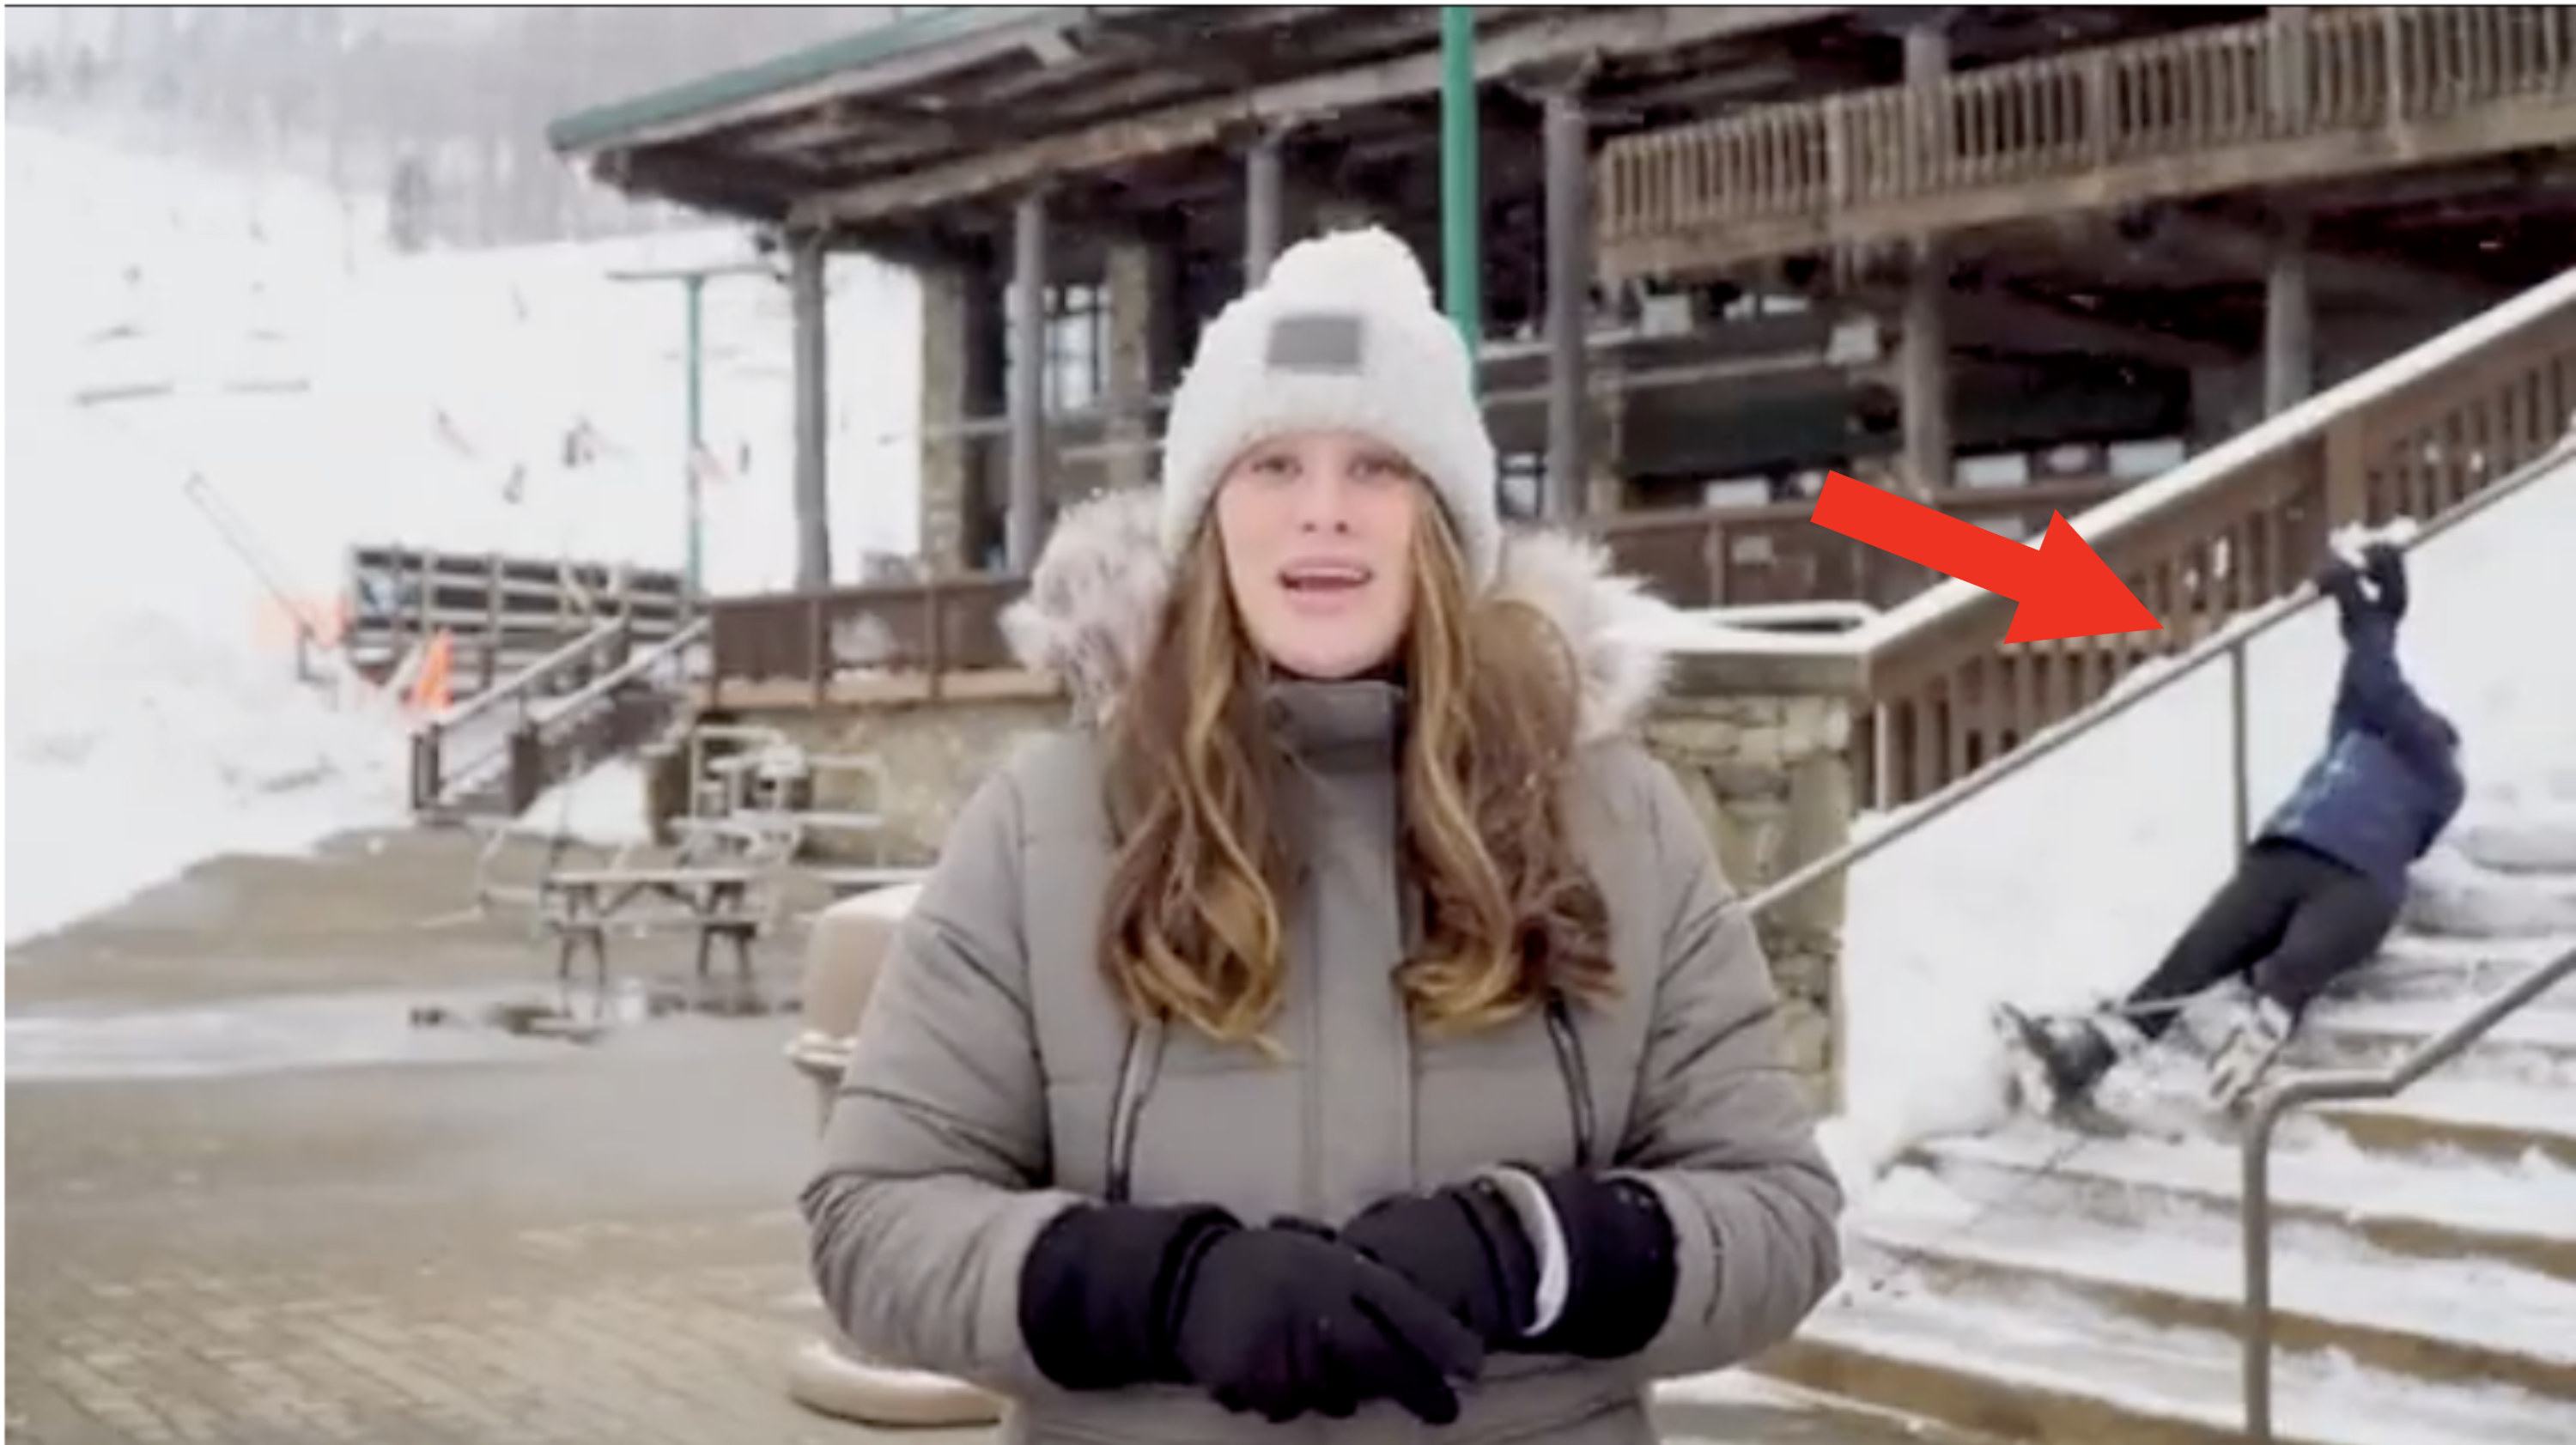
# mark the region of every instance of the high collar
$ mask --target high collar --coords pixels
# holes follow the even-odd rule
[[[1104,493],[1062,513],[1032,574],[1028,595],[1004,611],[1002,629],[1021,665],[1057,676],[1072,694],[1078,721],[1095,726],[1109,715],[1148,648],[1170,583],[1170,569],[1158,542],[1156,493],[1132,488]],[[1508,535],[1492,595],[1528,605],[1551,622],[1565,639],[1577,668],[1580,688],[1579,739],[1588,742],[1631,730],[1642,721],[1666,681],[1666,656],[1650,639],[1671,629],[1631,626],[1672,610],[1633,579],[1614,574],[1605,549],[1577,534],[1531,529]],[[1357,741],[1363,728],[1390,739],[1402,714],[1404,691],[1390,682],[1370,679],[1336,683],[1283,680],[1272,685],[1274,716],[1293,729],[1298,742]]]

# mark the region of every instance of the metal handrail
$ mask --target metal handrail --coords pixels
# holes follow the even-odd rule
[[[2433,1069],[2450,1061],[2506,1019],[2576,972],[2576,947],[2531,971],[2391,1067],[2378,1072],[2338,1071],[2303,1074],[2258,1093],[2242,1139],[2242,1233],[2245,1315],[2242,1325],[2245,1438],[2251,1445],[2270,1445],[2273,1436],[2270,1163],[2272,1142],[2279,1119],[2291,1109],[2315,1103],[2385,1100],[2396,1096]]]

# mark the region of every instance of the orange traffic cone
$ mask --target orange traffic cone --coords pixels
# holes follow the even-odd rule
[[[443,630],[433,634],[426,647],[419,674],[414,681],[410,701],[416,711],[424,713],[444,712],[449,705],[451,693],[452,641],[449,633]]]

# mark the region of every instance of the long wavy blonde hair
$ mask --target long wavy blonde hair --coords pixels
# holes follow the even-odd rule
[[[1435,506],[1413,532],[1413,607],[1399,657],[1409,704],[1401,761],[1401,882],[1420,914],[1419,945],[1397,972],[1413,1020],[1432,1033],[1474,1032],[1523,1017],[1553,990],[1588,999],[1615,993],[1605,898],[1573,850],[1562,816],[1561,788],[1575,745],[1578,699],[1571,651],[1550,621],[1525,604],[1472,596],[1457,541]],[[1298,879],[1297,837],[1281,803],[1291,764],[1264,713],[1269,666],[1242,626],[1224,576],[1221,543],[1209,524],[1179,567],[1151,647],[1107,729],[1107,796],[1118,843],[1102,921],[1101,964],[1131,1018],[1178,1020],[1219,1041],[1249,1043],[1278,1055],[1266,1029],[1284,1001],[1287,963],[1284,906]]]

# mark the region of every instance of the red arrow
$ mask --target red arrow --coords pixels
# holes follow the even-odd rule
[[[2003,642],[2014,643],[2162,630],[2162,624],[2058,512],[2053,512],[2041,545],[2031,548],[1982,527],[1836,472],[1829,474],[1811,517],[1812,522],[1867,545],[2021,603]]]

